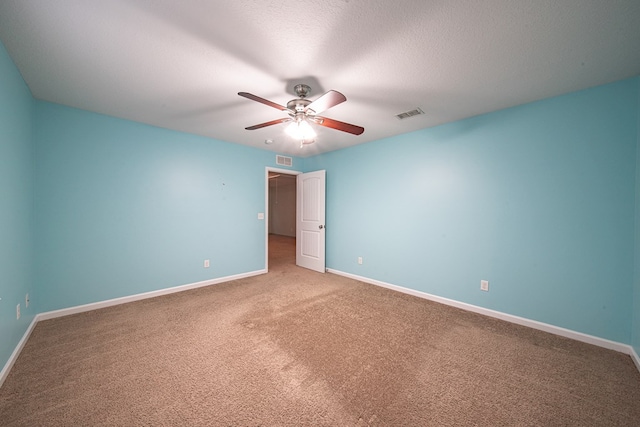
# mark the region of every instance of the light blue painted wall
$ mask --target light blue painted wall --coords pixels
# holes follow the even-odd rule
[[[305,170],[327,169],[327,267],[624,343],[631,339],[634,256],[634,197],[637,130],[637,78],[620,82],[317,156],[306,160]],[[490,280],[490,293],[480,292],[480,279]],[[364,265],[357,265],[357,256],[364,257]]]
[[[32,144],[32,98],[29,90],[1,42],[0,44],[0,299],[0,369],[4,366],[33,319],[35,313],[33,304],[25,308],[25,294],[32,291],[32,262],[31,254],[32,246],[33,169]],[[16,319],[16,304],[21,304],[21,320]]]
[[[636,105],[637,121],[636,175],[635,200],[636,203],[635,220],[635,266],[634,289],[633,299],[634,303],[633,309],[632,342],[636,354],[640,355],[640,77],[636,78],[637,88],[637,101]]]
[[[36,219],[39,299],[39,309],[43,312],[217,278],[260,270],[265,267],[264,220],[257,220],[257,213],[265,211],[265,166],[275,166],[275,153],[154,127],[48,103],[36,101]],[[203,259],[211,259],[211,269],[203,268]]]

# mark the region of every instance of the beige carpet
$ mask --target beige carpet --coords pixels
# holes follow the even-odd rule
[[[293,266],[292,238],[274,238],[271,244],[270,274],[38,323],[0,392],[0,425],[7,426],[298,426],[383,426],[640,426],[640,375],[628,356],[329,274],[320,274]]]

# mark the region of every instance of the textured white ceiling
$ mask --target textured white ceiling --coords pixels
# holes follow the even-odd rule
[[[460,119],[633,76],[640,75],[640,0],[310,0],[284,1],[252,0],[217,1],[127,0],[1,0],[0,5],[0,37],[36,98],[163,127],[304,157]],[[284,124],[248,132],[244,127],[287,116],[275,109],[237,96],[243,90],[284,105],[295,96],[292,89],[297,82],[312,86],[311,100],[330,89],[341,91],[348,99],[322,115],[362,126],[367,130],[360,137],[321,127],[316,143],[301,149],[284,132]],[[427,114],[400,121],[394,115],[419,107]],[[264,139],[274,139],[274,144],[264,145]]]

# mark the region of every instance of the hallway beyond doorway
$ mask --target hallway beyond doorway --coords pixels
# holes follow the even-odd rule
[[[269,269],[276,268],[286,265],[295,265],[296,259],[296,238],[292,237],[274,234],[268,234],[269,242]]]

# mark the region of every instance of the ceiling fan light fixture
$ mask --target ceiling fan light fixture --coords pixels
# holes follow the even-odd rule
[[[284,131],[293,138],[297,140],[313,140],[317,135],[311,126],[305,119],[293,121]]]

